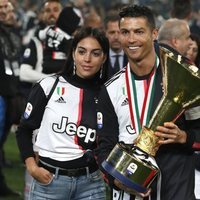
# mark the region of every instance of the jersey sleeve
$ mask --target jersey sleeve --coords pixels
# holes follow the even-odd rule
[[[26,48],[24,52],[22,60],[22,64],[27,64],[31,66],[32,66],[33,70],[35,68],[37,61],[37,53],[36,46],[33,40],[31,40],[29,44]]]
[[[28,98],[27,104],[24,112],[22,115],[18,129],[16,133],[17,142],[19,147],[19,149],[23,160],[24,162],[26,158],[30,157],[34,157],[35,154],[34,154],[32,141],[33,131],[39,128],[41,123],[46,104],[47,104],[47,98],[40,84],[41,83],[36,83],[32,89]]]

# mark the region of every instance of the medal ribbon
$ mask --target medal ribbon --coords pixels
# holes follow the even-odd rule
[[[155,91],[155,78],[156,70],[159,64],[159,60],[157,56],[156,59],[156,63],[153,70],[150,75],[148,82],[146,84],[146,80],[142,81],[144,82],[144,86],[145,92],[144,99],[142,107],[141,114],[139,112],[138,102],[137,97],[137,93],[135,80],[134,75],[131,74],[130,64],[128,64],[126,70],[125,75],[126,83],[126,87],[128,98],[129,104],[130,118],[131,116],[132,127],[135,129],[136,133],[140,133],[142,126],[147,125],[150,119],[150,113],[152,105],[154,95]]]

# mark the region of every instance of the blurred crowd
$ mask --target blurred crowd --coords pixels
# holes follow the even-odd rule
[[[103,0],[49,0],[45,1],[37,0],[25,0],[21,1],[13,0],[0,0],[0,36],[1,54],[0,62],[2,66],[0,66],[0,156],[0,196],[13,195],[20,195],[13,191],[6,185],[4,176],[1,169],[9,164],[5,158],[3,145],[4,146],[6,139],[11,127],[18,124],[20,116],[24,107],[27,96],[33,83],[46,76],[57,72],[60,70],[58,66],[62,66],[66,59],[67,55],[67,51],[66,46],[68,49],[74,34],[79,27],[84,26],[89,26],[96,27],[101,29],[105,29],[105,18],[109,15],[116,14],[123,5],[130,3],[142,4],[147,5],[153,9],[156,19],[158,29],[166,19],[174,17],[186,20],[191,28],[191,32],[196,35],[200,35],[200,1],[192,1],[191,10],[186,13],[175,10],[173,6],[173,1],[163,0],[115,0],[111,1]],[[3,73],[2,65],[5,69],[5,75]],[[69,7],[70,9],[61,10],[65,7]],[[181,1],[179,0],[179,5],[181,10]],[[60,43],[64,44],[64,48]],[[65,22],[68,25],[64,26]],[[6,4],[5,9],[3,6]],[[198,39],[197,47],[199,44]]]
[[[61,0],[60,3],[64,6],[73,6],[80,10],[85,25],[89,25],[103,27],[103,20],[109,11],[109,10],[113,10],[117,11],[124,5],[128,3],[133,3],[141,5],[146,5],[150,7],[154,12],[156,17],[157,25],[159,28],[163,21],[171,17],[173,4],[173,1],[161,0],[157,1],[153,0],[119,0],[113,1],[99,0]],[[12,11],[13,13],[9,23],[13,25],[16,33],[19,35],[22,40],[22,46],[26,45],[30,42],[30,38],[34,35],[34,33],[43,22],[43,1],[35,0],[37,1],[31,0],[25,0],[23,1],[9,0],[12,5]],[[200,26],[200,10],[199,12],[200,5],[200,1],[191,1],[192,5],[192,12],[190,16],[190,24],[197,24],[197,26]]]

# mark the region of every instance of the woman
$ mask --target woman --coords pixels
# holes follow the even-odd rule
[[[56,76],[51,76],[44,79],[37,83],[33,88],[28,99],[28,103],[17,132],[17,140],[20,151],[28,171],[34,178],[31,189],[30,200],[39,199],[71,200],[76,199],[105,199],[105,187],[93,154],[96,147],[96,106],[98,93],[101,85],[106,78],[104,74],[109,50],[109,44],[107,39],[104,34],[97,29],[87,28],[83,28],[76,34],[72,43],[72,47],[64,71],[58,75],[58,82],[49,100],[48,96],[55,82]],[[35,145],[39,148],[37,163],[32,146],[32,134],[34,129],[39,129]]]
[[[186,53],[186,57],[190,59],[193,63],[194,62],[197,67],[200,67],[200,39],[197,35],[193,34],[190,35],[191,39],[191,43],[189,47],[189,48]]]

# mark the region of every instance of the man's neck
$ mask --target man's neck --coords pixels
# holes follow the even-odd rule
[[[154,52],[152,52],[149,56],[144,59],[140,61],[133,61],[129,60],[131,70],[137,75],[139,76],[143,76],[149,74],[152,70],[155,65],[156,61],[156,53]]]
[[[123,53],[123,50],[121,49],[110,49],[111,54],[119,54]]]

